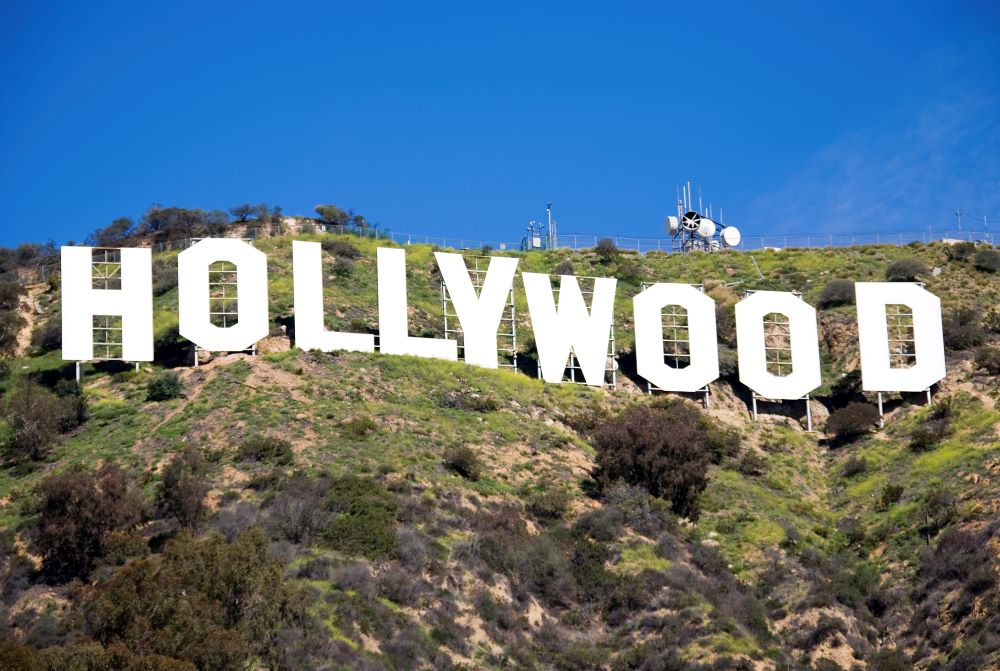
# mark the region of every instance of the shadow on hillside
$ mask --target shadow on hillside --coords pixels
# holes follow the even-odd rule
[[[891,392],[883,394],[883,414],[887,415],[900,408],[910,406],[925,406],[929,405],[926,392]],[[932,386],[932,400],[930,404],[933,404],[933,400],[938,392],[938,385]],[[876,405],[877,401],[873,399],[871,402]]]
[[[193,344],[180,336],[177,326],[171,328],[154,342],[154,360],[165,368],[190,367],[193,363]]]
[[[518,372],[526,375],[532,378],[538,378],[538,362],[534,355],[521,352],[519,352],[516,360]]]
[[[60,381],[71,381],[76,379],[76,362],[68,361],[55,368],[42,370],[31,373],[27,376],[35,382],[50,389],[55,387]],[[101,373],[112,375],[133,370],[136,365],[132,362],[109,360],[86,362],[81,363],[83,375],[90,375],[94,373]]]
[[[655,396],[673,396],[688,399],[695,402],[704,408],[705,396],[702,391],[689,392],[656,390],[650,391],[648,381],[637,372],[637,360],[634,351],[618,354],[618,373],[634,384],[641,392]],[[720,377],[713,384],[720,382],[727,382],[734,386],[736,381],[726,377]]]
[[[287,335],[292,346],[296,346],[295,321],[293,316],[280,316],[275,319],[275,322],[280,326],[284,327],[285,336]]]
[[[641,390],[645,392],[648,388],[646,380],[639,375],[637,371],[637,359],[635,353],[631,352],[619,353],[616,358],[618,366],[617,373],[626,378],[633,383]]]
[[[757,404],[758,415],[774,415],[787,418],[796,421],[804,430],[807,426],[806,409],[806,401],[797,399],[793,400],[778,401],[757,397]],[[745,405],[748,418],[753,420],[753,392],[743,384],[735,384],[731,386],[734,394]]]
[[[67,361],[55,368],[36,371],[29,374],[28,378],[37,383],[49,388],[54,387],[60,380],[75,380],[75,362],[71,361]]]

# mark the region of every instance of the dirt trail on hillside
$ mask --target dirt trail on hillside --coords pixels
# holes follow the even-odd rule
[[[185,389],[185,403],[171,410],[151,429],[149,436],[154,438],[160,428],[184,411],[188,405],[199,397],[208,383],[215,379],[221,370],[235,361],[246,361],[251,367],[251,371],[246,381],[237,383],[254,391],[267,394],[285,393],[297,402],[308,402],[308,398],[301,390],[302,381],[299,377],[266,360],[243,353],[233,353],[217,357],[196,367],[190,367],[177,370]],[[300,443],[314,440],[315,434],[308,434],[305,438],[296,442],[296,447],[301,447]],[[150,438],[141,440],[137,448],[141,450]]]
[[[17,346],[16,355],[20,357],[26,355],[30,346],[33,332],[36,322],[36,317],[40,311],[38,297],[48,289],[48,285],[44,283],[27,285],[27,294],[20,297],[18,311],[24,322],[17,336]]]

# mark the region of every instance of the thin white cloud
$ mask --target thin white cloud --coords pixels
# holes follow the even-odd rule
[[[856,132],[840,138],[811,157],[778,188],[755,199],[747,208],[747,226],[756,236],[771,233],[828,233],[939,230],[955,227],[954,210],[959,209],[1000,219],[1000,129],[997,98],[971,93],[959,99],[933,101],[881,134]],[[966,216],[963,228],[983,228]]]

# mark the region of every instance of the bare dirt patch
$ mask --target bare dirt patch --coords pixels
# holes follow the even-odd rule
[[[48,290],[48,285],[44,283],[27,285],[27,294],[20,297],[18,309],[18,314],[24,321],[24,326],[18,331],[16,356],[25,356],[30,348],[32,336],[36,323],[37,316],[42,312],[38,297]]]

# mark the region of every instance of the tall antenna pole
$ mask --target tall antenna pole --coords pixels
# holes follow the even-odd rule
[[[702,202],[702,197],[700,185],[699,186],[699,202],[698,213],[703,216],[704,216],[704,212]]]
[[[552,208],[552,203],[547,203],[547,219],[549,242],[549,248],[553,249],[555,245],[555,237],[553,227],[553,223],[551,214]]]

